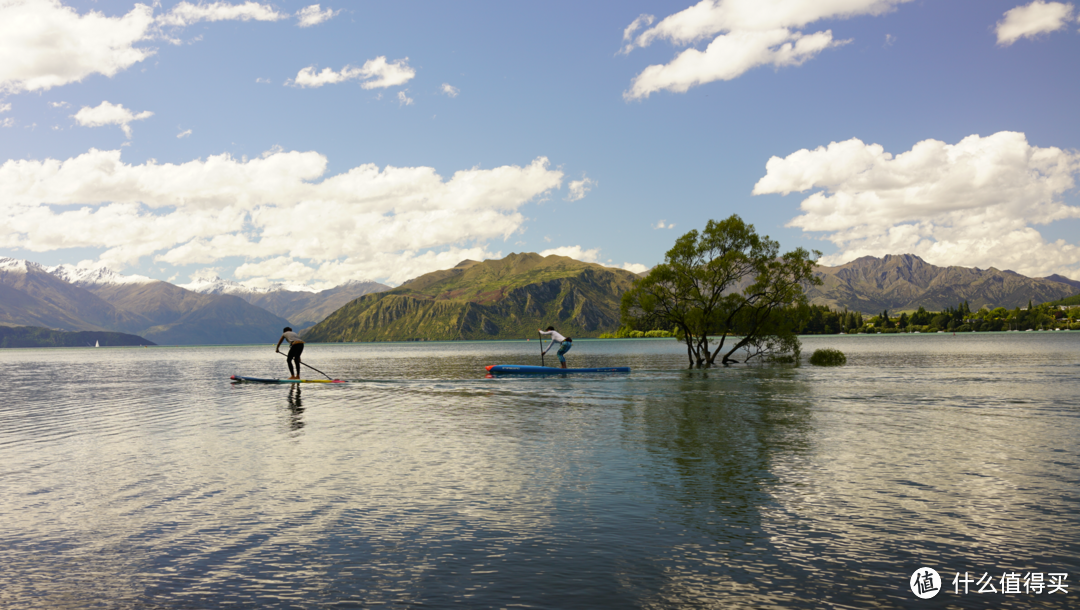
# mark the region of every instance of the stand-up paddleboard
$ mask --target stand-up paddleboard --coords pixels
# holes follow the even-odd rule
[[[486,368],[489,373],[496,374],[551,374],[574,373],[629,373],[631,369],[627,367],[571,368],[565,368],[524,365],[489,365]]]
[[[303,383],[347,383],[346,381],[337,379],[333,380],[312,380],[304,379],[300,380],[286,379],[281,379],[259,378],[234,375],[230,377],[233,381],[244,382],[269,383],[274,384]]]

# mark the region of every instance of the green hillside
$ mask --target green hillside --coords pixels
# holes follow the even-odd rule
[[[619,304],[622,293],[629,289],[636,276],[630,272],[558,256],[542,257],[536,253],[510,254],[505,259],[480,262],[464,261],[454,268],[426,274],[387,292],[362,296],[338,310],[304,334],[305,339],[315,342],[338,342],[472,339],[516,339],[535,336],[537,328],[553,325],[564,334],[574,337],[594,337],[619,327]]]
[[[1080,293],[1072,296],[1060,299],[1055,301],[1049,302],[1050,305],[1080,306]]]

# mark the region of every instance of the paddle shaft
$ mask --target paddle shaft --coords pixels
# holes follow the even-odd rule
[[[328,379],[333,380],[330,376],[316,368],[309,365],[301,361],[299,363],[327,377]],[[279,351],[276,352],[288,358],[288,355]]]
[[[543,338],[542,334],[538,331],[538,335],[540,342],[540,352],[541,354],[542,366],[544,366],[544,355],[543,342]]]

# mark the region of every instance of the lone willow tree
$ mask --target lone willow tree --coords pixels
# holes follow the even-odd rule
[[[746,350],[745,362],[755,358],[798,359],[801,345],[796,335],[808,309],[804,286],[821,284],[821,280],[813,275],[815,261],[810,255],[820,256],[820,252],[799,248],[780,256],[778,243],[758,234],[736,214],[720,222],[710,220],[702,233],[693,230],[679,238],[665,256],[665,262],[655,267],[622,297],[621,313],[624,324],[639,328],[643,326],[673,328],[686,343],[690,367],[709,367],[720,357],[722,365],[737,361],[731,356],[740,349]],[[710,344],[710,336],[715,340],[715,350]]]

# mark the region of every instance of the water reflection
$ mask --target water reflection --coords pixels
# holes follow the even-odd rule
[[[301,395],[301,384],[292,384],[289,390],[288,397],[288,408],[289,412],[288,421],[289,431],[296,432],[300,430],[304,427],[304,422],[302,417],[304,410]]]

